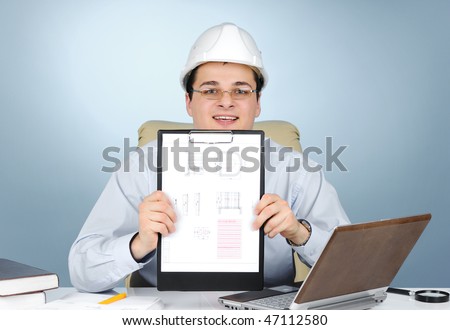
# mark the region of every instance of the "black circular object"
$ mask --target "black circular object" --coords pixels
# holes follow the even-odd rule
[[[419,290],[414,293],[415,299],[418,301],[430,303],[437,303],[448,302],[449,300],[449,293],[445,291],[437,290]]]

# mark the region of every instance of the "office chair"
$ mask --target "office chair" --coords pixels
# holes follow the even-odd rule
[[[291,147],[297,151],[302,151],[300,141],[300,133],[296,126],[289,122],[277,120],[270,120],[268,121],[263,121],[255,122],[254,127],[255,130],[261,130],[265,132],[265,136],[270,138],[279,144],[287,147]],[[192,123],[185,123],[169,121],[150,120],[142,124],[138,131],[138,146],[142,147],[149,142],[156,139],[158,130],[163,129],[192,129],[193,127]],[[293,253],[294,262],[296,270],[294,282],[299,282],[304,280],[310,269],[306,265],[302,263],[297,254]],[[144,287],[149,285],[140,275],[138,271],[136,271],[126,278],[125,283],[126,287]]]

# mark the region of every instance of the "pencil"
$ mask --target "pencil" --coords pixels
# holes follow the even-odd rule
[[[125,298],[127,297],[126,293],[120,293],[107,299],[99,302],[99,304],[109,304]]]

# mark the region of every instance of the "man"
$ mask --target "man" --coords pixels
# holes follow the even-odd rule
[[[137,270],[150,285],[156,285],[156,250],[159,233],[166,237],[176,231],[176,213],[169,198],[162,192],[156,190],[156,174],[147,166],[145,171],[139,171],[138,156],[130,158],[130,171],[121,170],[114,173],[92,211],[71,249],[69,257],[69,269],[73,285],[80,290],[95,292],[103,291],[119,285],[126,276]],[[312,265],[318,257],[334,227],[349,222],[340,204],[334,188],[324,179],[322,172],[307,172],[302,166],[295,171],[289,171],[301,158],[301,154],[293,152],[280,154],[281,147],[267,138],[265,149],[269,151],[269,163],[276,171],[266,171],[265,193],[255,208],[254,230],[262,227],[266,236],[264,270],[266,286],[292,283],[294,276],[293,248],[305,263]],[[182,85],[186,92],[185,99],[187,112],[193,119],[194,127],[200,129],[250,130],[261,111],[260,99],[261,91],[267,83],[267,76],[262,63],[261,54],[252,38],[247,32],[233,24],[226,23],[208,29],[197,40],[190,52],[186,65],[181,74]],[[156,159],[156,144],[154,140],[144,149],[146,159]]]

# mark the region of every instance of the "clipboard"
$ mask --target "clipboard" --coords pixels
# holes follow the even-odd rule
[[[228,131],[210,130],[159,130],[158,135],[157,172],[157,189],[165,192],[171,200],[177,214],[176,231],[165,238],[159,233],[157,252],[157,289],[161,291],[226,291],[259,290],[263,288],[264,235],[262,229],[255,231],[250,227],[254,219],[254,207],[264,193],[264,132],[257,130],[232,130]]]

